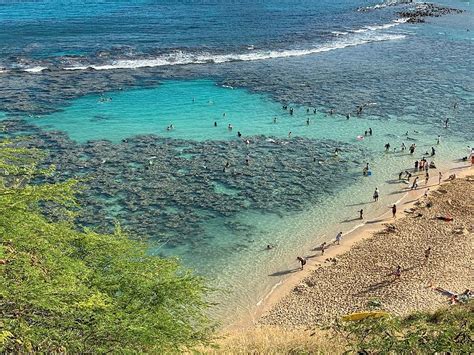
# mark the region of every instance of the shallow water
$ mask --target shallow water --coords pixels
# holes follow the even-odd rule
[[[155,89],[110,92],[100,98],[97,94],[81,98],[51,115],[29,118],[30,122],[44,129],[64,131],[80,144],[57,138],[54,132],[40,135],[49,150],[63,144],[62,157],[52,161],[64,172],[96,176],[90,184],[91,189],[81,196],[87,207],[82,223],[94,225],[99,215],[112,226],[115,218],[133,234],[150,236],[152,253],[169,256],[179,256],[185,263],[213,280],[213,284],[225,292],[217,297],[222,304],[216,310],[219,319],[235,319],[236,314],[250,314],[275,285],[295,270],[297,255],[311,256],[318,252],[312,250],[323,241],[332,240],[339,229],[346,232],[360,224],[357,211],[362,208],[366,217],[379,215],[403,195],[395,192],[405,185],[397,181],[398,172],[411,167],[414,160],[435,147],[437,165],[446,166],[465,152],[465,141],[441,127],[419,124],[415,117],[383,118],[364,114],[348,119],[343,115],[309,111],[304,106],[296,106],[293,116],[267,96],[220,86],[209,80],[165,81]],[[418,145],[414,156],[400,150],[401,143]],[[375,186],[381,190],[381,201],[376,204],[370,202]],[[366,162],[370,163],[372,175],[364,178],[361,171]],[[386,142],[392,145],[389,153],[383,152]],[[130,138],[153,133],[156,137]],[[265,250],[267,244],[276,245],[272,251]],[[436,145],[437,134],[442,136],[440,145]],[[99,139],[108,139],[114,142],[92,142]],[[364,135],[370,126],[374,135]],[[171,123],[176,127],[170,131],[165,128]],[[230,165],[226,172],[222,171],[227,161]],[[227,126],[230,122],[234,127],[231,132]],[[336,148],[340,149],[338,156],[333,155]],[[239,129],[243,136],[237,137]]]

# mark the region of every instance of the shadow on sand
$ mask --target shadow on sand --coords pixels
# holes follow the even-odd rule
[[[290,269],[276,272],[274,273],[268,275],[270,276],[281,276],[293,273],[298,271],[302,269],[298,268],[293,268],[295,269]]]

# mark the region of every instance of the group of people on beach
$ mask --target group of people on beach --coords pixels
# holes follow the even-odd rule
[[[425,178],[425,185],[427,185],[430,177],[429,173],[429,169],[436,169],[435,161],[428,162],[425,156],[429,156],[427,152],[420,160],[415,160],[413,172],[415,174],[420,172],[424,172]],[[411,172],[406,170],[399,173],[399,180],[406,179],[408,182],[412,176]],[[432,251],[430,246],[424,252],[423,265],[427,265],[429,259]],[[396,280],[400,279],[403,270],[399,264],[394,271],[393,274]],[[389,207],[392,213],[392,218],[397,218],[397,204],[393,204]],[[379,200],[380,192],[377,186],[373,194],[373,201],[376,202]],[[418,189],[418,184],[419,176],[416,176],[410,188],[411,190]],[[343,233],[339,232],[335,238],[334,245],[340,245]],[[304,257],[298,256],[297,260],[300,262],[300,269],[303,270],[306,260]],[[323,255],[328,246],[326,242],[323,242],[319,248],[321,255]],[[367,163],[363,170],[363,175],[366,176],[370,174],[369,163]],[[471,160],[471,164],[474,164],[474,148],[470,148],[470,154],[469,159]],[[412,143],[409,148],[410,155],[414,154],[416,148],[416,144]],[[442,172],[438,171],[438,184],[441,184],[443,176]],[[359,212],[359,219],[363,219],[364,210],[360,208]],[[430,156],[434,156],[436,152],[432,146]],[[429,187],[424,194],[424,198],[428,198]],[[385,146],[386,151],[390,150],[390,145],[388,142]],[[436,140],[437,144],[440,144],[440,137],[439,134]],[[402,143],[402,150],[406,149],[404,143]],[[366,130],[365,135],[372,134],[371,129],[369,134]]]

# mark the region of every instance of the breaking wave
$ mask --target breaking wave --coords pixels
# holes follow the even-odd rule
[[[326,52],[334,50],[357,46],[375,42],[398,40],[404,39],[406,35],[378,32],[378,31],[388,29],[406,22],[406,19],[399,19],[386,24],[378,25],[370,25],[359,29],[333,32],[334,40],[328,43],[308,48],[300,49],[270,50],[254,49],[254,47],[249,47],[247,52],[240,53],[218,54],[207,52],[190,52],[178,50],[153,57],[126,59],[119,59],[106,63],[90,64],[86,62],[74,63],[64,66],[54,66],[54,70],[66,70],[70,71],[89,70],[135,69],[139,68],[199,64],[217,64],[229,62],[246,61],[254,61],[302,56]],[[39,73],[50,69],[42,63],[30,67],[16,68],[30,73]]]
[[[215,64],[238,61],[253,61],[302,56],[330,51],[343,48],[356,46],[375,42],[405,39],[405,35],[385,34],[379,34],[371,36],[363,36],[355,38],[335,41],[329,44],[312,48],[268,51],[263,50],[246,53],[235,53],[218,55],[214,55],[208,52],[196,54],[179,51],[163,55],[153,58],[118,60],[109,64],[84,66],[86,65],[81,65],[64,68],[66,70],[84,70],[89,69],[100,70],[123,69],[132,69],[148,67],[153,67],[177,65],[198,64],[214,63]]]

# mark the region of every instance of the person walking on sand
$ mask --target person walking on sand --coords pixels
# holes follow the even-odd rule
[[[362,209],[360,210],[359,211],[359,219],[361,219],[362,221],[363,217],[363,209]]]
[[[392,214],[392,215],[395,220],[396,216],[397,210],[396,204],[393,204],[392,208],[391,206]]]
[[[342,232],[339,232],[336,236],[335,240],[336,240],[337,245],[340,245],[340,242],[342,238]]]
[[[430,247],[424,251],[424,261],[423,265],[426,265],[428,263],[431,253],[431,247]]]
[[[438,180],[438,184],[440,184],[442,180],[442,174],[443,173],[439,172]]]
[[[379,193],[378,188],[376,188],[373,195],[374,202],[377,202],[379,197]]]
[[[428,195],[430,189],[428,187],[425,191],[424,196],[425,199],[426,197],[427,199]]]
[[[400,280],[401,276],[401,267],[402,266],[398,265],[394,273],[395,278],[396,280]]]
[[[321,251],[321,255],[324,255],[324,253],[326,246],[326,242],[323,242],[320,247]]]
[[[418,186],[417,182],[418,178],[418,176],[416,177],[415,178],[411,187],[411,190],[415,189],[416,190]]]
[[[425,185],[427,185],[429,180],[429,173],[430,172],[426,171],[425,176]]]
[[[300,267],[301,270],[305,269],[304,268],[304,266],[306,263],[307,262],[305,258],[303,257],[298,256],[297,259],[299,261],[301,266]]]

